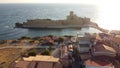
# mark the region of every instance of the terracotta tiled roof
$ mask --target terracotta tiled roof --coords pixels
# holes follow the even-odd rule
[[[98,45],[94,46],[95,50],[95,52],[107,52],[116,53],[116,50],[111,47],[110,47],[107,45],[103,45],[105,44],[102,45]]]
[[[116,37],[112,38],[113,41],[120,44],[120,38],[119,37]]]
[[[86,60],[85,63],[87,66],[107,66],[112,67],[113,65],[111,62],[112,59],[110,57],[104,56],[96,56],[98,57],[94,57],[91,59]]]
[[[20,62],[16,63],[15,68],[27,68],[27,66],[28,66],[30,62],[26,61],[18,61]]]
[[[42,61],[43,62],[39,61],[20,61],[15,64],[14,68],[62,68],[62,64],[58,62],[56,63],[52,62],[48,62]]]

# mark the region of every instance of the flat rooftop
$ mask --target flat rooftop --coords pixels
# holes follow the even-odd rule
[[[22,58],[26,61],[40,61],[53,62],[58,62],[59,60],[59,58],[56,58],[52,56],[47,56],[39,55],[35,55],[37,56],[32,56],[25,58],[27,57]]]

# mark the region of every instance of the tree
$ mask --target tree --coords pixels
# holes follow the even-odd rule
[[[30,39],[32,38],[27,36],[23,36],[19,39]]]
[[[53,38],[53,35],[48,35],[48,37]]]
[[[36,56],[36,52],[29,52],[28,55],[31,56]]]
[[[10,43],[19,43],[21,41],[15,40],[14,40]]]
[[[40,54],[43,55],[50,55],[50,51],[49,50],[45,50]]]
[[[28,42],[31,43],[31,44],[35,42],[36,41],[32,40]]]
[[[42,38],[40,37],[35,37],[31,39],[35,40],[40,40]]]
[[[50,45],[48,49],[49,49],[50,52],[52,50],[52,46]]]
[[[60,37],[58,39],[59,44],[60,43],[64,42],[64,38]]]
[[[69,37],[70,38],[75,36],[69,35],[64,35],[64,37]]]

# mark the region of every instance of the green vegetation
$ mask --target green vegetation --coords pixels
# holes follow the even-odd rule
[[[50,55],[50,51],[49,50],[45,50],[40,54],[43,55]]]
[[[25,36],[20,37],[22,38],[18,38],[21,39],[31,39],[31,37]]]
[[[53,35],[48,35],[48,37],[53,38]]]
[[[70,38],[75,36],[69,35],[64,35],[64,37],[69,37]]]
[[[64,38],[63,37],[59,37],[58,40],[59,44],[60,43],[64,42]]]
[[[47,19],[45,20],[51,21],[51,19]]]
[[[30,41],[28,42],[32,44],[36,41],[32,40]]]
[[[37,53],[33,51],[31,52],[30,53],[29,51],[28,56],[36,56]]]
[[[31,38],[34,40],[40,40],[42,38],[38,36],[38,37]]]
[[[14,40],[10,43],[19,43],[21,41],[15,40]]]
[[[52,49],[52,45],[50,45],[48,49],[50,52]]]

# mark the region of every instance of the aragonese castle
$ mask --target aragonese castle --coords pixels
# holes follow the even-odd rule
[[[79,28],[88,26],[97,27],[99,26],[97,24],[90,21],[90,18],[85,18],[87,17],[83,18],[79,17],[76,15],[75,15],[73,11],[70,11],[70,13],[67,17],[67,19],[63,20],[57,20],[45,19],[41,19],[27,20],[27,22],[23,22],[23,24],[19,23],[16,23],[16,27],[19,27],[22,28],[20,27],[25,28]]]

